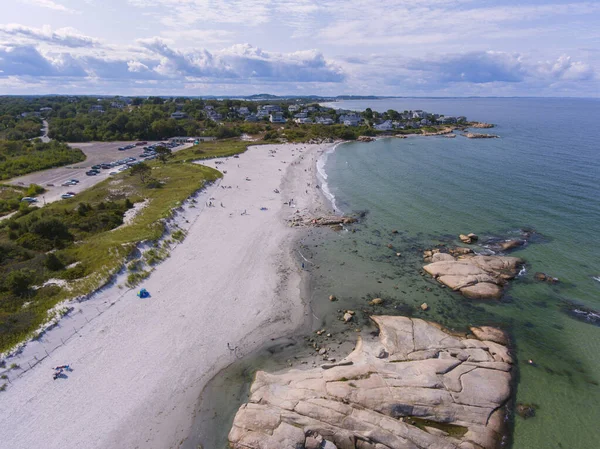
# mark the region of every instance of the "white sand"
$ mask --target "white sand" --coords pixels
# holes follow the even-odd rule
[[[114,301],[114,305],[81,329],[77,335],[11,384],[0,396],[0,446],[13,449],[26,448],[64,449],[73,448],[175,448],[187,435],[200,391],[211,377],[236,357],[227,347],[238,347],[237,355],[246,354],[270,338],[284,335],[303,323],[305,311],[300,295],[300,271],[289,250],[298,231],[287,226],[285,220],[296,210],[311,207],[320,195],[314,187],[315,158],[329,146],[287,145],[252,147],[246,154],[217,165],[212,161],[205,164],[228,171],[220,185],[211,186],[202,201],[214,196],[215,207],[192,208],[186,212],[191,225],[186,239],[142,286],[148,289],[153,298],[141,300],[131,291],[125,293],[115,286],[101,292],[88,303]],[[73,368],[67,379],[52,380],[52,367],[67,363]],[[49,332],[40,344],[50,344],[72,318],[65,318],[57,329]],[[297,206],[293,209],[282,204],[291,197]],[[279,149],[272,158],[269,150]]]

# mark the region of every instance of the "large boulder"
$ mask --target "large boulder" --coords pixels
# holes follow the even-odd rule
[[[425,252],[425,260],[433,262],[423,267],[424,271],[428,273],[441,283],[456,291],[460,291],[465,297],[473,299],[498,299],[502,296],[504,286],[508,280],[513,279],[518,273],[521,266],[524,262],[520,258],[496,255],[488,256],[460,252],[457,257],[447,253],[434,253],[429,258]]]
[[[480,335],[493,337],[495,341],[455,335],[436,324],[419,319],[394,316],[373,316],[380,330],[378,337],[370,336],[359,340],[354,351],[342,361],[326,368],[291,369],[275,374],[257,371],[248,403],[241,406],[236,415],[228,438],[232,449],[291,449],[300,448],[377,449],[426,448],[433,449],[496,448],[504,431],[504,406],[509,397],[512,373],[512,359],[506,347],[499,343],[501,331],[491,328],[475,328]]]

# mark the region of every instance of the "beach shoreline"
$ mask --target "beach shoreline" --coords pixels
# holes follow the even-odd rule
[[[105,312],[79,330],[75,338],[60,346],[36,367],[16,380],[3,395],[4,408],[0,414],[1,438],[10,447],[87,448],[136,447],[153,448],[176,447],[188,434],[197,401],[204,385],[226,365],[258,348],[266,341],[292,333],[306,322],[307,302],[303,297],[301,270],[292,252],[300,233],[286,223],[297,210],[306,215],[326,206],[320,202],[321,192],[314,184],[316,160],[330,145],[285,144],[253,147],[238,157],[201,162],[225,172],[224,179],[203,191],[200,198],[207,201],[206,206],[185,208],[181,213],[182,219],[191,222],[187,237],[142,285],[153,295],[149,300],[139,300],[132,289],[123,293],[116,284],[100,292],[92,300],[103,304],[110,303]],[[69,363],[73,369],[66,379],[52,380],[51,367]],[[54,329],[43,336],[42,346],[53,338]],[[283,205],[291,199],[293,207]],[[66,321],[57,328],[68,326]]]

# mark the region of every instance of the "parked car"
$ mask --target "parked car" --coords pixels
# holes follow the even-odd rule
[[[116,175],[119,173],[117,171],[113,171],[108,174],[110,175]]]
[[[93,170],[99,170],[101,169],[101,165],[95,165],[91,167]]]
[[[64,182],[60,185],[63,186],[70,186],[73,184],[69,181],[65,181],[67,182]]]
[[[149,142],[143,141],[139,142],[138,142],[134,145],[137,146],[143,146],[147,144]]]
[[[79,182],[79,180],[77,179],[71,179],[70,182],[74,184],[78,184]]]
[[[74,195],[66,193],[67,194],[62,194],[61,197],[63,199],[69,199],[74,197]]]
[[[38,201],[36,198],[30,197],[24,197],[20,200],[23,202],[34,203]]]
[[[96,176],[98,173],[98,171],[94,170],[89,170],[91,171],[87,171],[86,174],[88,176]]]

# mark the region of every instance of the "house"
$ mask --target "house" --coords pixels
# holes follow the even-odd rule
[[[52,111],[52,108],[50,107],[44,107],[40,108],[39,112],[41,113],[48,112]]]
[[[452,124],[457,122],[457,121],[456,117],[449,116],[447,117],[440,117],[438,120],[439,123],[444,124]]]
[[[237,112],[241,115],[246,116],[250,114],[248,107],[240,107]]]
[[[291,105],[288,107],[288,111],[291,113],[298,112],[296,111],[300,110],[300,106],[298,105]]]
[[[457,122],[466,122],[467,120],[468,119],[464,116],[460,116],[458,117],[457,118]]]
[[[332,118],[326,117],[318,117],[315,119],[315,123],[317,124],[326,125],[331,125],[335,123],[335,122]]]
[[[308,117],[308,116],[307,112],[301,112],[294,115],[294,118],[299,119],[303,119]]]
[[[410,118],[420,118],[418,119],[426,118],[427,113],[421,110],[415,110],[413,111],[412,112],[412,117]]]
[[[282,112],[282,110],[280,106],[278,105],[262,105],[264,106],[259,106],[259,110],[260,109],[267,112],[268,113],[278,112]]]
[[[30,116],[40,117],[40,112],[24,112],[19,115],[24,118]]]
[[[309,124],[313,123],[312,120],[312,119],[305,117],[301,118],[296,118],[294,121],[299,124]]]
[[[89,108],[88,112],[91,113],[103,113],[105,112],[103,106],[101,105],[93,105]]]
[[[119,102],[111,102],[110,107],[114,109],[123,109],[125,105]]]
[[[338,121],[346,126],[358,126],[360,125],[362,121],[362,117],[355,113],[351,113],[349,114],[342,114],[339,119],[340,120]]]
[[[269,113],[266,111],[262,109],[261,109],[257,111],[256,117],[259,119],[261,119],[269,116]]]
[[[258,122],[259,120],[259,119],[256,114],[251,114],[247,116],[246,115],[245,121],[250,122]]]
[[[169,116],[173,119],[177,119],[175,120],[187,118],[187,114],[180,111],[177,111],[173,113]]]
[[[269,117],[270,122],[275,123],[284,123],[286,122],[285,118],[283,118],[282,112],[274,112],[270,114],[270,119]]]
[[[393,129],[394,127],[391,120],[387,120],[377,125],[374,125],[374,129],[378,130],[379,131],[389,131]]]

